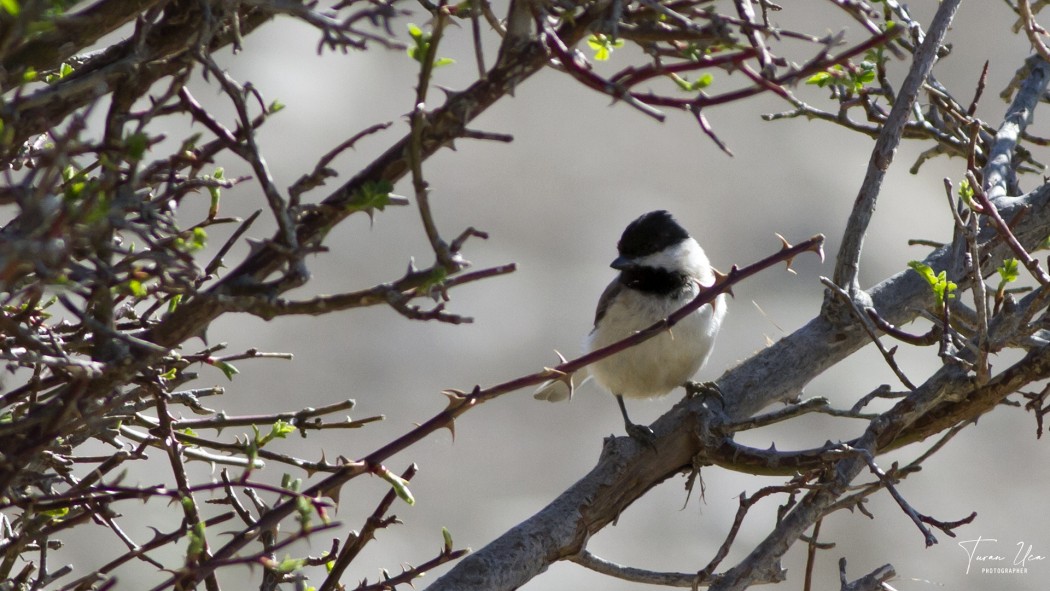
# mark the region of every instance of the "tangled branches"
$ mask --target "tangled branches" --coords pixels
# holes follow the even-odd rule
[[[603,351],[484,388],[446,391],[448,406],[432,418],[357,458],[308,460],[272,450],[274,440],[331,429],[360,429],[382,419],[345,417],[353,401],[234,417],[213,406],[225,389],[202,384],[196,368],[211,365],[231,380],[244,360],[288,360],[291,355],[254,349],[227,353],[223,344],[193,344],[215,321],[234,312],[270,318],[326,314],[383,305],[414,321],[469,323],[470,317],[447,309],[456,288],[515,271],[512,263],[471,270],[465,253],[488,234],[472,227],[444,228],[428,197],[428,158],[458,140],[509,142],[507,134],[471,128],[477,117],[546,67],[659,121],[673,110],[688,113],[722,150],[714,108],[768,92],[790,103],[793,110],[770,118],[807,117],[830,121],[873,137],[888,137],[888,151],[903,136],[933,143],[925,158],[940,153],[967,158],[968,205],[953,201],[958,240],[925,260],[930,269],[948,269],[955,286],[974,290],[975,304],[965,309],[957,300],[932,307],[929,287],[913,275],[880,290],[861,292],[855,281],[859,246],[839,257],[844,280],[822,315],[783,358],[811,372],[788,372],[763,382],[762,371],[745,366],[726,377],[724,412],[697,413],[703,401],[686,401],[663,421],[667,452],[657,463],[624,442],[611,442],[606,458],[627,457],[616,477],[635,483],[629,495],[603,496],[608,480],[590,479],[567,493],[562,507],[585,498],[588,518],[564,521],[573,527],[564,538],[552,534],[541,553],[517,556],[526,566],[494,569],[508,586],[519,586],[557,557],[615,571],[581,543],[656,483],[684,469],[707,465],[780,473],[799,471],[789,483],[742,496],[738,524],[757,499],[789,495],[772,542],[736,567],[718,573],[736,530],[719,555],[689,581],[725,587],[779,579],[778,552],[839,508],[862,507],[864,498],[895,483],[915,467],[884,470],[875,463],[880,452],[965,424],[1046,373],[1043,332],[1047,276],[1030,252],[1046,229],[1042,191],[1016,199],[1018,175],[1037,163],[1021,142],[1025,117],[995,129],[973,118],[983,81],[967,107],[926,73],[945,51],[934,39],[917,81],[897,88],[886,71],[890,60],[919,56],[927,35],[898,2],[829,2],[826,11],[861,24],[862,38],[784,28],[775,24],[777,11],[790,10],[768,1],[512,1],[504,16],[485,0],[454,4],[402,0],[340,2],[154,0],[139,3],[0,2],[0,358],[7,364],[0,397],[0,578],[4,588],[111,588],[119,571],[133,560],[158,572],[157,588],[221,588],[218,572],[233,565],[257,565],[263,570],[263,589],[304,580],[303,569],[328,564],[321,589],[343,588],[342,576],[378,531],[398,523],[390,509],[397,498],[412,502],[413,467],[398,474],[385,464],[433,432],[500,395],[571,372],[666,329],[674,318]],[[290,187],[279,187],[257,133],[285,107],[219,65],[222,50],[243,51],[245,37],[284,18],[307,24],[318,34],[317,51],[407,50],[419,67],[406,132],[343,183],[320,194],[337,172],[331,162],[362,139],[377,140],[395,128],[384,122],[374,123],[333,146]],[[918,384],[902,379],[909,391],[892,414],[833,411],[822,404],[800,403],[783,415],[751,416],[772,401],[791,399],[819,370],[882,333],[918,343],[894,325],[910,319],[908,310],[926,303],[946,365],[944,372]],[[311,256],[325,256],[328,233],[352,215],[381,216],[388,208],[415,206],[431,261],[352,292],[300,297],[292,291],[311,281]],[[739,447],[733,433],[789,414],[821,410],[871,421],[861,439],[819,449],[781,454]],[[113,533],[124,547],[106,563],[72,579],[70,569],[48,567],[63,535],[92,522]],[[468,30],[478,77],[437,105],[432,75],[448,37]],[[359,477],[372,475],[391,486],[356,534],[331,518],[342,489]],[[154,503],[177,515],[178,524],[143,542],[122,527],[122,502]],[[982,293],[983,278],[1011,252],[1040,284],[1019,302],[1002,289]],[[462,556],[448,534],[436,555],[359,589],[389,589]],[[1034,58],[1018,81],[1018,109],[1035,109],[1030,99],[1045,92],[1046,63]],[[819,239],[784,248],[755,267],[733,268],[708,297],[776,261],[818,248]],[[231,192],[258,193],[259,206],[243,220],[223,213],[223,199]],[[215,88],[232,115],[209,110],[186,86],[193,75]],[[282,560],[277,555],[298,541],[334,535],[328,551]],[[800,84],[828,88],[837,111],[810,106],[796,97]],[[986,358],[1006,346],[1028,351],[1022,363],[992,373]],[[400,18],[420,10],[431,19],[405,37],[394,34]],[[195,460],[222,467],[219,480],[198,482],[187,464]],[[944,523],[901,504],[918,525],[948,532],[966,521]],[[275,485],[258,476],[267,466],[280,465],[297,474]],[[268,240],[248,240],[260,219],[276,230]],[[847,496],[852,479],[867,468],[875,480]],[[251,176],[227,177],[222,162],[244,163]],[[1045,395],[1029,395],[1027,406],[1042,420]],[[150,471],[149,454],[164,459],[165,475]],[[394,194],[394,184],[411,180],[411,198]],[[455,587],[462,570],[455,570],[434,588]],[[1026,1],[1025,30],[1041,35]],[[628,63],[614,72],[605,63],[613,53]],[[925,111],[913,107],[920,90],[931,98]],[[224,438],[224,430],[251,427],[251,434]],[[157,557],[157,549],[177,550],[178,561]],[[819,355],[819,363],[803,364],[793,354]],[[535,523],[565,534],[542,513]],[[98,40],[128,35],[99,50]]]

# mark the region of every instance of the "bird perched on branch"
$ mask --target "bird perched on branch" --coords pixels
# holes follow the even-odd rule
[[[617,245],[619,255],[610,265],[620,273],[599,297],[593,328],[585,342],[585,351],[590,352],[615,343],[665,318],[694,299],[704,287],[715,282],[715,274],[702,248],[667,211],[659,210],[642,215],[627,226]],[[624,398],[651,398],[665,395],[691,378],[706,363],[727,308],[723,293],[710,304],[706,304],[677,323],[670,330],[594,363],[588,368],[595,381],[617,398],[628,435],[649,445],[654,440],[650,427],[633,423],[627,413]],[[537,391],[536,398],[554,401],[569,398],[572,390],[571,378],[550,381]]]

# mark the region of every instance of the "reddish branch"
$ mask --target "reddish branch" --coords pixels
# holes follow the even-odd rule
[[[813,252],[822,255],[823,236],[817,236],[796,245],[784,244],[780,251],[744,268],[733,267],[729,273],[718,278],[715,283],[678,311],[650,327],[616,343],[555,367],[485,388],[477,385],[470,394],[454,391],[446,391],[450,403],[445,409],[417,427],[357,461],[349,463],[345,467],[304,491],[307,496],[337,496],[342,486],[355,477],[375,472],[385,460],[435,432],[445,428],[454,431],[455,419],[480,404],[525,387],[537,385],[553,377],[569,374],[587,365],[642,342],[674,326],[677,322],[744,279],[781,262],[789,263],[802,252]],[[186,572],[156,588],[161,589],[187,577],[200,580],[254,539],[256,530],[273,527],[295,510],[296,504],[290,500],[278,505],[261,517],[255,527],[235,533],[232,539],[214,552],[212,558],[201,562],[192,574]]]

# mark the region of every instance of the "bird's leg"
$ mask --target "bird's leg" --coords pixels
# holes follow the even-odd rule
[[[650,427],[633,423],[629,418],[622,395],[617,394],[616,398],[624,420],[627,434],[632,438],[646,446],[655,449],[655,435]]]

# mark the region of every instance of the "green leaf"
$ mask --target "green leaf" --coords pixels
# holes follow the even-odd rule
[[[187,550],[187,560],[195,560],[202,554],[206,544],[205,531],[205,524],[197,521],[191,529],[188,536],[189,543]]]
[[[687,92],[695,92],[703,89],[709,86],[713,81],[713,75],[709,73],[705,73],[693,82],[683,77],[676,74],[671,74],[672,80],[683,90]]]
[[[239,374],[239,371],[236,367],[229,363],[221,360],[213,360],[210,364],[218,368],[223,372],[227,379],[231,381],[233,380],[233,376]]]
[[[430,46],[431,38],[431,34],[424,31],[414,24],[410,23],[407,25],[410,36],[415,43],[407,49],[408,55],[416,61],[421,63],[425,60]]]
[[[970,184],[968,179],[963,179],[960,183],[957,192],[960,199],[971,209],[975,206],[974,198],[975,194],[973,188]]]
[[[411,506],[415,504],[415,499],[408,487],[408,482],[404,479],[385,468],[381,468],[377,473],[390,484],[399,498],[407,504]]]
[[[442,533],[444,544],[444,548],[446,552],[453,550],[453,541],[452,536],[450,532],[446,527],[442,527]]]
[[[168,313],[174,313],[177,308],[182,300],[182,294],[175,294],[170,300],[168,304]]]
[[[303,558],[295,558],[287,557],[279,563],[273,565],[273,569],[280,574],[289,574],[301,570],[307,563],[307,559]]]
[[[1000,279],[1001,285],[1004,286],[1018,280],[1019,276],[1019,261],[1015,258],[1011,258],[1003,261],[1001,265],[997,269]]]
[[[956,297],[954,293],[957,287],[957,283],[947,280],[946,271],[935,273],[932,268],[919,261],[911,261],[908,266],[918,273],[926,280],[935,295],[938,309],[943,309],[947,301]]]
[[[418,289],[418,293],[428,294],[432,288],[443,284],[448,277],[448,271],[443,267],[438,266],[433,268],[428,277],[427,276]]]
[[[866,61],[861,64],[861,72],[855,79],[855,81],[860,83],[862,86],[870,83],[876,79],[876,67],[874,63]]]
[[[133,161],[138,161],[142,159],[149,145],[149,139],[147,135],[140,132],[130,134],[126,137],[124,142],[127,155]]]
[[[56,73],[46,75],[44,79],[47,84],[52,84],[60,81],[73,72],[73,68],[70,64],[63,62]],[[0,0],[1,3],[4,0]]]
[[[822,88],[832,81],[833,77],[831,73],[827,71],[819,72],[806,79],[805,84],[810,85],[815,85]]]
[[[351,205],[355,210],[362,209],[377,209],[382,211],[389,202],[393,185],[387,180],[366,182],[358,192],[355,199],[351,201]]]
[[[285,105],[277,100],[273,100],[270,104],[267,109],[268,114],[274,114],[284,109]]]
[[[281,420],[277,420],[271,427],[270,438],[279,438],[283,439],[287,437],[288,434],[296,432],[296,427],[290,423]]]
[[[176,248],[185,252],[196,252],[206,247],[207,241],[207,233],[202,227],[195,227],[187,237],[178,236],[174,242]]]
[[[67,507],[62,507],[54,509],[40,511],[41,514],[51,518],[55,521],[61,521],[69,513],[70,509]]]
[[[208,214],[208,218],[212,219],[216,217],[218,213],[221,194],[221,187],[216,185],[209,185],[208,188],[211,200]],[[217,167],[212,175],[204,177],[213,180],[224,180],[224,169],[221,167]]]
[[[302,480],[287,473],[282,473],[281,488],[294,492],[298,492],[301,488]],[[257,428],[256,433],[258,434]]]
[[[141,281],[134,279],[129,279],[126,284],[129,291],[133,296],[138,297],[145,297],[148,293],[146,289],[143,285]]]
[[[20,14],[21,9],[18,0],[0,0],[0,7],[11,16],[16,17]]]
[[[859,92],[868,84],[874,81],[877,75],[877,65],[874,61],[866,60],[858,66],[850,64],[846,67],[839,64],[833,66],[822,72],[817,73],[807,78],[805,83],[809,85],[815,85],[822,88],[835,84],[839,84],[854,92]]]
[[[297,519],[300,523],[300,527],[305,531],[310,531],[312,527],[313,506],[307,498],[301,495],[295,497]]]
[[[910,268],[920,274],[931,285],[936,282],[936,276],[931,267],[919,261],[911,261],[907,264]]]
[[[606,34],[596,33],[590,36],[587,40],[588,46],[595,52],[594,59],[597,61],[607,61],[615,48],[623,47],[624,43],[623,39],[614,39]]]

